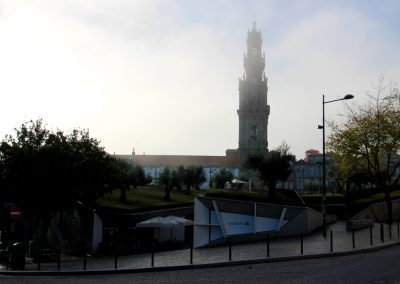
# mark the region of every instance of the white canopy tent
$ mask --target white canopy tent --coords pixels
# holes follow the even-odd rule
[[[138,223],[137,222],[136,227],[144,227],[161,228],[172,228],[173,226],[173,224],[168,220],[164,217],[156,217]]]
[[[237,179],[234,179],[229,182],[228,180],[225,185],[225,189],[240,189],[244,187],[244,185],[247,185],[248,183],[248,182]]]
[[[162,241],[161,240],[184,239],[184,227],[186,226],[193,225],[193,221],[180,217],[171,215],[167,217],[160,217],[160,216],[143,221],[136,224],[136,228],[137,227],[158,228],[158,240]],[[169,229],[169,236],[168,238],[165,229]]]
[[[171,215],[172,216],[164,217],[160,217],[160,216],[143,221],[136,224],[136,227],[140,227],[167,228],[172,228],[180,226],[184,226],[193,225],[193,221],[186,219],[185,218]]]
[[[175,225],[173,226],[187,226],[195,224],[193,222],[193,221],[186,219],[182,217],[176,216],[170,215],[172,216],[165,217],[165,219],[166,219],[173,224]]]
[[[248,182],[237,179],[233,179],[231,182],[234,184],[247,184]]]

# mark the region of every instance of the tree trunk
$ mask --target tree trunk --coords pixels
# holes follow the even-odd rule
[[[121,187],[120,191],[121,193],[119,201],[119,203],[124,204],[128,203],[127,202],[126,193],[126,189],[125,187]]]
[[[388,224],[392,224],[393,220],[392,211],[392,204],[390,196],[390,190],[389,188],[385,188],[384,192],[386,205],[387,207],[387,222]]]
[[[276,181],[273,180],[269,182],[268,191],[269,198],[272,200],[275,200],[276,196]]]
[[[165,189],[165,194],[163,200],[166,201],[171,201],[170,194],[171,188],[168,186],[166,186]]]

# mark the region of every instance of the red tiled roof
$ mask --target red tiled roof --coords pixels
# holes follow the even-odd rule
[[[322,155],[318,150],[310,149],[311,150],[307,150],[306,153],[307,157],[309,155]]]
[[[133,159],[134,162],[144,167],[167,167],[165,166],[176,167],[181,165],[185,166],[194,165],[206,167],[229,168],[234,168],[239,167],[239,160],[237,156],[232,155],[224,156],[202,156],[170,155],[118,155],[116,156],[122,159]]]

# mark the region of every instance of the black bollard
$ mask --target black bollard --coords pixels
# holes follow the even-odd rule
[[[333,230],[330,230],[330,252],[333,252]]]
[[[303,255],[303,233],[302,231],[300,236],[301,244],[301,255]]]
[[[58,252],[57,266],[57,270],[60,271],[61,265],[61,251]]]
[[[355,249],[355,236],[354,229],[352,229],[352,241],[353,249]]]
[[[39,249],[38,265],[38,271],[42,270],[41,269],[41,253]]]
[[[270,238],[268,233],[267,235],[267,257],[271,256],[270,255]]]
[[[193,241],[191,241],[190,244],[190,264],[193,264]]]
[[[371,223],[370,230],[370,246],[374,245],[373,244],[373,226]]]
[[[154,257],[155,257],[154,253],[154,249],[153,248],[151,255],[151,267],[154,267]]]
[[[10,252],[8,248],[7,247],[6,258],[6,270],[9,270],[10,262]]]
[[[117,269],[118,267],[118,254],[115,254],[114,261],[114,269]]]
[[[228,240],[229,254],[229,261],[233,260],[232,259],[232,248],[231,239],[229,236]]]
[[[85,250],[84,257],[83,262],[84,260],[83,266],[83,270],[86,270],[87,262],[87,255]]]
[[[39,248],[38,251],[39,256],[38,257],[38,271],[42,270],[41,269],[41,265],[42,253],[42,249]]]
[[[391,241],[392,237],[392,225],[390,222],[389,227],[389,238]]]
[[[380,235],[381,241],[383,244],[384,240],[384,230],[383,223],[380,223]]]

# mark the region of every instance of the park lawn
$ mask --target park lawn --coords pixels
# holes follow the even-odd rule
[[[119,209],[124,209],[138,211],[153,208],[159,208],[193,204],[195,196],[202,192],[197,191],[193,191],[189,194],[185,192],[179,192],[174,190],[170,193],[171,201],[164,201],[163,199],[165,192],[163,188],[157,187],[144,186],[129,190],[126,192],[127,202],[126,204],[119,203],[120,194],[120,190],[115,190],[111,193],[107,193],[101,198],[97,199],[97,206],[101,207]]]

